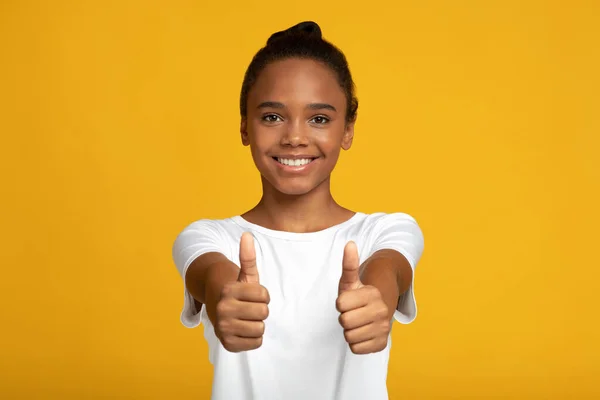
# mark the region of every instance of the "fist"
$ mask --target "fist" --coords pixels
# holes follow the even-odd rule
[[[268,307],[270,300],[269,294],[266,288],[260,285],[256,261],[256,255],[254,247],[254,240],[251,234],[245,232],[242,236],[240,242],[240,271],[237,281],[226,284],[222,289],[220,299],[216,306],[216,317],[215,332],[225,349],[232,352],[238,352],[251,350],[261,347],[265,326],[264,320],[268,317],[269,312]]]
[[[376,287],[362,284],[359,274],[359,256],[355,242],[350,242],[345,246],[342,265],[342,273],[339,283],[339,290],[336,305],[340,313],[339,321],[344,331],[344,336],[352,352],[356,354],[365,354],[378,352],[386,348],[391,327],[388,308],[382,298],[380,291]]]

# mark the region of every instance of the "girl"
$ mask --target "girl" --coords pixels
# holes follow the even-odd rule
[[[190,328],[203,324],[214,374],[212,398],[226,400],[362,399],[377,400],[388,399],[386,382],[392,320],[408,324],[417,316],[413,289],[413,271],[423,251],[423,236],[415,220],[407,214],[367,214],[351,211],[336,203],[330,191],[330,178],[341,149],[348,150],[352,144],[358,104],[346,58],[340,50],[322,38],[319,26],[313,22],[304,22],[271,36],[249,65],[242,85],[240,103],[242,144],[249,146],[255,164],[261,175],[263,194],[258,204],[245,214],[222,220],[200,220],[186,227],[174,243],[173,258],[186,285],[181,323]]]

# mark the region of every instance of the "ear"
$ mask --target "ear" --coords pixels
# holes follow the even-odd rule
[[[247,127],[247,120],[245,117],[241,119],[240,128],[241,137],[242,143],[244,146],[248,146],[250,144],[248,136]]]
[[[347,150],[349,150],[353,142],[354,134],[354,130],[356,119],[356,118],[351,121],[349,121],[346,125],[344,135],[342,139],[342,143],[341,145],[342,149]]]

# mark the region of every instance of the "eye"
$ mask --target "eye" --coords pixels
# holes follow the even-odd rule
[[[330,121],[329,118],[328,118],[324,116],[316,116],[311,119],[311,122],[313,122],[316,124],[325,124]]]
[[[281,122],[282,120],[282,118],[276,114],[267,114],[262,117],[263,121],[270,123]]]

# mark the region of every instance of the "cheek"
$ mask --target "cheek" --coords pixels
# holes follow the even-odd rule
[[[258,130],[254,130],[249,133],[249,140],[251,153],[254,160],[256,164],[264,164],[264,159],[265,153],[271,150],[277,143],[277,135],[274,134],[274,132],[262,132]]]
[[[263,146],[255,141],[252,141],[250,145],[251,153],[254,160],[257,165],[263,164],[264,163],[263,158],[264,154],[264,150]]]
[[[341,147],[337,146],[336,147],[331,149],[331,151],[326,154],[326,160],[328,167],[329,165],[329,170],[333,170],[333,169],[337,163],[340,155],[340,148]]]
[[[326,157],[336,157],[340,153],[343,134],[337,131],[331,132],[321,135],[317,135],[315,138],[315,143]]]
[[[339,156],[341,151],[340,142],[336,140],[324,140],[317,143],[319,149],[323,156],[323,164],[322,173],[330,174],[333,170],[338,162]]]
[[[260,131],[262,130],[255,125],[249,127],[248,131],[249,139],[250,144],[253,149],[257,149],[264,148],[266,144],[266,140],[268,139],[269,135],[265,135],[265,133]]]

